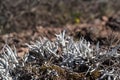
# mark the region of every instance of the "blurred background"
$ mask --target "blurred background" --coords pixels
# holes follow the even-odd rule
[[[109,17],[116,15],[119,15],[120,11],[120,0],[83,0],[0,0],[0,34],[3,34],[11,32],[19,32],[22,30],[30,28],[33,28],[37,26],[51,27],[49,26],[59,27],[67,24],[84,23],[90,23],[94,21],[96,19],[100,19],[104,16]]]
[[[86,38],[88,40],[94,43],[97,43],[98,41],[102,44],[108,45],[114,42],[115,42],[114,45],[119,43],[120,29],[120,0],[0,0],[0,35],[1,41],[0,39],[0,44],[5,43],[5,39],[9,39],[10,43],[18,44],[23,44],[23,42],[29,42],[29,41],[38,39],[38,37],[44,36],[49,38],[49,39],[53,38],[55,33],[58,33],[65,29],[69,35],[74,36],[76,40],[82,36]]]

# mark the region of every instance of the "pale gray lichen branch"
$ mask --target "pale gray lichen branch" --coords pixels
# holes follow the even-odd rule
[[[17,55],[16,50],[14,47],[14,51],[6,44],[3,48],[3,52],[0,56],[0,75],[2,76],[0,76],[2,80],[13,80],[11,75],[10,72],[12,69],[13,71],[15,67],[16,68],[17,64],[19,64],[19,61],[17,59]]]
[[[110,50],[100,51],[100,47],[98,42],[95,49],[92,45],[91,45],[89,41],[87,41],[83,38],[79,38],[81,39],[78,41],[73,41],[75,40],[71,37],[67,35],[65,35],[65,31],[64,31],[59,34],[56,34],[56,40],[54,41],[50,41],[50,40],[46,38],[40,39],[40,41],[33,42],[32,44],[25,44],[27,45],[29,49],[29,53],[27,54],[25,54],[23,61],[24,67],[25,65],[25,64],[33,61],[33,62],[37,61],[36,62],[40,60],[41,62],[40,66],[41,65],[43,64],[51,61],[51,63],[55,64],[63,68],[67,69],[71,71],[79,71],[79,68],[76,67],[85,66],[87,67],[87,70],[82,72],[86,75],[90,72],[91,73],[92,73],[97,70],[101,73],[99,77],[95,80],[120,80],[120,76],[119,78],[120,72],[120,53],[118,52],[119,46],[119,45],[116,47]],[[0,75],[2,79],[7,80],[13,80],[13,78],[16,80],[17,80],[17,76],[15,76],[13,77],[10,72],[20,65],[17,56],[16,48],[14,51],[7,45],[5,45],[3,49],[3,54],[1,54],[0,59]],[[48,74],[49,74],[52,76],[57,75],[58,77],[58,74],[56,70],[48,70]],[[106,63],[107,61],[111,63],[111,64]],[[60,63],[55,63],[55,61],[59,62]]]
[[[93,71],[97,70],[100,66],[103,66],[102,63],[103,62],[107,59],[111,59],[112,57],[116,58],[120,57],[120,54],[117,52],[119,47],[113,49],[109,51],[110,50],[102,52],[100,50],[99,43],[97,44],[95,49],[94,50],[90,43],[91,42],[86,41],[84,38],[80,38],[80,40],[75,42],[72,37],[68,36],[65,35],[65,31],[61,32],[63,33],[57,34],[56,35],[56,40],[53,42],[51,42],[51,41],[47,39],[42,39],[44,40],[40,42],[38,41],[32,45],[27,44],[29,45],[27,46],[31,49],[30,50],[34,51],[34,50],[44,58],[47,58],[53,56],[56,58],[58,58],[62,57],[63,60],[58,64],[62,67],[65,67],[71,69],[76,65],[74,64],[80,65],[84,64],[89,66],[90,69],[88,70]],[[101,74],[103,70],[104,72],[100,78],[100,79],[104,79],[106,75],[108,78],[108,80],[111,80],[114,76],[114,80],[118,80],[119,75],[116,75],[115,71],[107,71],[105,67],[102,69],[100,68]],[[61,49],[62,50],[60,56],[57,52],[57,51],[60,47]],[[118,65],[120,62],[120,61],[118,61]],[[92,64],[89,62],[92,61]],[[93,64],[94,62],[94,66],[92,66]],[[44,56],[45,54],[46,56],[46,57]],[[115,68],[114,66],[113,68]]]

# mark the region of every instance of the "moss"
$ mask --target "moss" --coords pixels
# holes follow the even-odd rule
[[[85,78],[85,74],[84,73],[80,73],[72,72],[73,73],[68,73],[68,80],[79,80]]]
[[[101,74],[99,70],[94,70],[96,71],[91,72],[91,78],[94,80],[95,80],[100,77]]]
[[[40,69],[41,72],[46,73],[48,69],[49,70],[53,71],[53,70],[57,72],[58,75],[52,77],[51,75],[51,79],[53,80],[64,79],[66,77],[66,73],[65,69],[62,68],[56,65],[52,64],[45,64],[41,66]]]

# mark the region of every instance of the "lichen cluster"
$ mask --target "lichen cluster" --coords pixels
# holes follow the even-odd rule
[[[81,37],[79,41],[74,41],[72,37],[65,35],[65,31],[64,31],[58,35],[56,35],[56,40],[52,41],[51,41],[46,38],[42,39],[39,40],[41,41],[36,41],[35,43],[29,44],[25,44],[27,45],[29,49],[29,53],[25,54],[22,59],[17,57],[17,53],[16,51],[12,51],[12,50],[7,44],[3,49],[3,54],[1,54],[0,61],[0,78],[4,80],[120,80],[120,76],[119,78],[120,72],[120,54],[118,50],[120,46],[119,45],[111,49],[102,51],[99,45],[99,42],[95,47],[90,44],[91,43],[82,38]]]

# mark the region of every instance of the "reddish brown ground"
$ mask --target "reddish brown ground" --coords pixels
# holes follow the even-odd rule
[[[115,24],[116,24],[120,25],[120,23],[118,24],[117,22],[113,21],[109,21],[107,17],[103,16],[102,20],[96,20],[92,23],[87,24],[85,23],[81,24],[67,25],[63,27],[44,27],[40,26],[36,27],[33,29],[32,28],[30,29],[24,30],[18,33],[14,32],[8,34],[0,35],[0,44],[1,50],[5,43],[6,43],[13,46],[14,45],[15,45],[20,56],[24,54],[25,53],[27,53],[28,49],[26,45],[24,44],[27,43],[31,43],[33,41],[34,43],[37,39],[38,41],[41,36],[41,38],[46,37],[49,39],[54,40],[55,36],[55,34],[59,34],[61,31],[66,30],[66,33],[71,36],[72,36],[77,40],[81,37],[83,36],[84,37],[93,44],[95,44],[99,41],[101,45],[106,46],[113,46],[113,47],[119,43],[120,43],[119,39],[120,37],[119,26],[117,26],[114,28],[118,28],[119,29],[115,30],[114,29],[109,27],[110,25],[110,24],[114,27]]]
[[[120,19],[119,0],[110,1],[106,0],[95,1],[83,0],[75,0],[77,1],[71,0],[60,0],[62,1],[56,0],[49,0],[51,1],[45,0],[37,0],[32,2],[31,0],[22,0],[18,1],[14,0],[5,0],[0,2],[0,51],[6,42],[7,44],[12,45],[15,45],[18,51],[19,55],[22,55],[27,52],[27,47],[26,49],[25,43],[29,43],[36,40],[39,40],[40,37],[46,37],[52,40],[55,38],[55,33],[59,34],[61,31],[65,30],[68,35],[72,36],[77,40],[82,36],[93,44],[95,44],[99,41],[101,45],[108,46],[114,46],[118,44],[119,43],[120,35]]]

